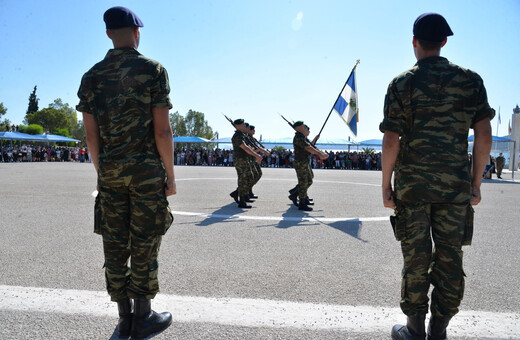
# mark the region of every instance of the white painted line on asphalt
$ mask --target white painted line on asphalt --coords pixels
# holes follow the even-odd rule
[[[235,326],[270,328],[299,328],[317,330],[339,330],[347,332],[364,333],[389,332],[394,323],[404,323],[405,317],[398,308],[320,304],[245,298],[222,298],[183,296],[160,294],[153,300],[153,308],[159,312],[167,310],[171,312],[176,322],[212,323]],[[38,312],[54,312],[66,314],[82,314],[117,318],[117,305],[110,302],[107,293],[96,291],[52,289],[0,285],[0,309],[11,311]],[[462,311],[452,319],[448,331],[450,336],[461,336],[469,338],[482,338],[505,339],[518,338],[520,334],[520,313],[500,313],[480,311]]]
[[[345,184],[360,185],[369,186],[380,187],[380,184],[365,183],[357,182],[336,181],[322,180],[313,179],[314,184],[315,183],[324,183]],[[176,182],[180,181],[211,180],[238,180],[235,178],[179,178],[181,179],[176,179]],[[264,181],[268,180],[269,181],[282,181],[286,182],[289,181],[296,182],[296,178],[291,179],[279,178],[263,178],[260,180]]]
[[[310,217],[295,217],[273,216],[258,216],[236,215],[212,214],[192,212],[172,211],[173,215],[193,216],[209,218],[232,219],[257,220],[266,221],[280,221],[303,222],[352,222],[361,222],[384,221],[389,221],[389,217],[372,217],[350,218],[332,218]]]

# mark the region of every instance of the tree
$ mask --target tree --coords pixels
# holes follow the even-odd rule
[[[27,115],[32,114],[38,111],[38,102],[39,100],[36,95],[37,86],[35,85],[32,93],[30,94],[29,99],[28,110],[27,108],[26,116],[27,118]]]
[[[7,113],[7,109],[4,105],[3,102],[0,102],[0,118]]]
[[[370,147],[363,147],[362,150],[362,152],[366,154],[366,155],[370,155],[374,153],[375,153],[375,149]]]
[[[38,124],[42,126],[47,133],[53,133],[57,129],[67,129],[70,123],[69,118],[63,111],[53,108],[45,108],[34,113],[26,115],[26,119],[28,124]]]
[[[29,126],[21,125],[19,127],[19,132],[20,132],[33,135],[42,134],[43,134],[43,128],[41,125],[35,124],[30,124]]]
[[[216,136],[212,129],[208,124],[208,123],[204,118],[204,113],[191,110],[190,109],[185,118],[185,122],[187,135],[192,136],[202,137],[208,139],[212,139]]]
[[[177,112],[173,113],[169,113],[170,119],[170,124],[172,128],[173,135],[176,136],[185,136],[187,133],[187,131],[184,117]]]
[[[77,113],[75,109],[71,107],[68,103],[63,103],[61,98],[56,98],[53,103],[49,104],[49,108],[53,108],[62,111],[68,118],[69,122],[68,127],[67,127],[69,131],[72,131],[75,126],[76,128],[77,122]]]

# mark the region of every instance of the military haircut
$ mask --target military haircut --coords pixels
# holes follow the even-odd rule
[[[441,49],[443,42],[436,42],[428,41],[416,38],[420,46],[426,51],[438,51]]]
[[[120,42],[128,40],[132,37],[133,33],[133,32],[136,27],[123,27],[125,28],[111,29],[107,29],[108,34],[111,40],[115,41]]]

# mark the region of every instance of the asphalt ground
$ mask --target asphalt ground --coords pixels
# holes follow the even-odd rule
[[[159,276],[161,292],[158,296],[228,299],[255,299],[258,309],[270,314],[263,301],[343,306],[364,311],[366,307],[374,307],[391,314],[392,319],[406,321],[398,310],[402,261],[399,244],[395,239],[387,218],[393,212],[382,207],[380,184],[381,171],[315,170],[315,182],[308,192],[315,202],[314,211],[308,213],[297,210],[287,198],[288,190],[297,183],[294,169],[263,169],[263,177],[253,190],[259,197],[249,210],[239,209],[228,193],[236,188],[236,172],[230,167],[176,167],[177,195],[168,198],[176,217],[161,246]],[[97,186],[93,165],[84,163],[0,163],[0,285],[6,291],[20,292],[23,287],[50,290],[104,293],[105,288],[101,237],[93,233],[93,192]],[[486,312],[509,316],[520,322],[520,275],[518,246],[520,239],[518,200],[520,192],[520,183],[512,181],[510,172],[503,174],[503,180],[485,180],[482,186],[483,202],[476,207],[473,246],[463,248],[466,278],[465,296],[460,309],[476,315]],[[16,292],[13,303],[0,293],[0,339],[116,339],[117,310],[106,295],[107,304],[113,309],[113,317],[97,313],[95,303],[87,311],[69,312],[57,302],[48,311],[45,305],[33,308],[19,307],[16,302]],[[174,317],[174,325],[153,339],[388,339],[390,330],[369,322],[358,332],[335,327],[313,327],[304,323],[297,327],[260,325],[244,314],[244,322],[219,322],[218,318],[194,319]],[[500,334],[500,327],[492,332],[468,336],[464,334],[464,318],[459,318],[459,326],[448,328],[451,339],[469,339],[520,338],[515,329]]]

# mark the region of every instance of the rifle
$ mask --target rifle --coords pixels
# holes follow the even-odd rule
[[[294,129],[293,124],[294,123],[292,123],[288,120],[282,115],[279,113],[279,114],[291,127],[292,128]]]
[[[223,114],[225,118],[229,121],[234,128],[235,128],[235,126],[233,122],[233,120],[232,120],[224,114]]]

